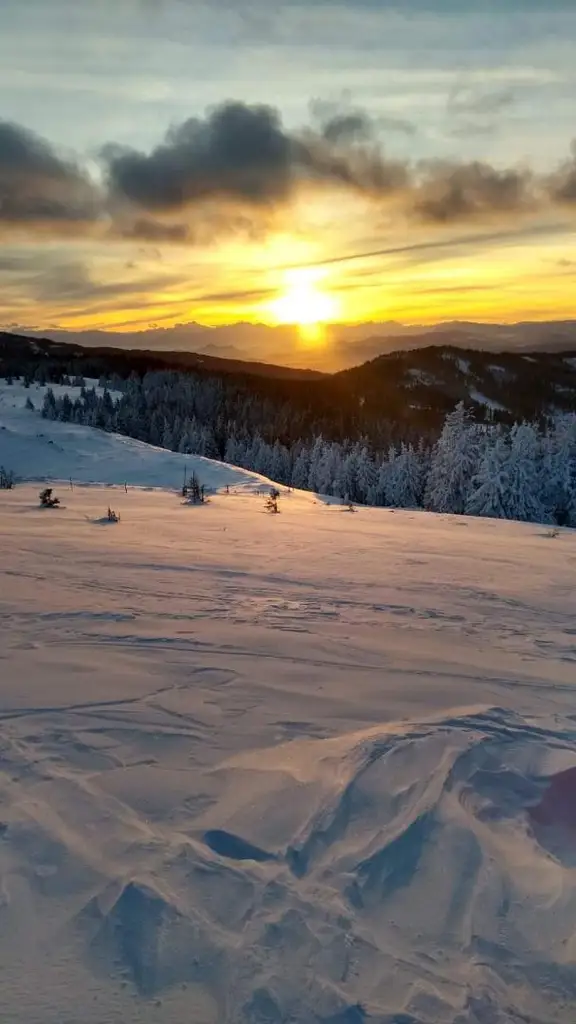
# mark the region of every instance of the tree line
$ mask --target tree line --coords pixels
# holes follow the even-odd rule
[[[380,446],[370,437],[336,440],[319,434],[295,438],[275,432],[278,417],[274,415],[267,432],[262,431],[261,409],[255,411],[251,395],[231,402],[222,381],[169,372],[151,372],[140,378],[101,380],[102,391],[82,386],[77,398],[46,391],[41,414],[46,418],[78,423],[129,436],[166,449],[218,459],[257,472],[281,484],[339,497],[346,502],[529,521],[576,527],[576,414],[563,414],[543,423],[495,424],[476,422],[461,402],[446,418],[439,438],[424,435],[418,441],[402,440]]]

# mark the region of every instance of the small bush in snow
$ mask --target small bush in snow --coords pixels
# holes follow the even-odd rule
[[[198,478],[194,472],[190,479],[183,489],[183,493],[186,497],[188,504],[202,504],[206,502],[206,495],[204,485],[201,485]]]
[[[280,492],[276,488],[272,488],[270,491],[265,503],[265,507],[267,512],[271,514],[279,514],[278,501],[280,497]]]
[[[60,503],[60,499],[54,496],[53,495],[53,488],[46,488],[40,492],[39,498],[41,507],[46,508],[52,508],[57,507]]]
[[[4,466],[0,466],[0,489],[10,490],[14,488],[16,479],[13,470],[7,470]]]
[[[29,396],[26,398],[25,408],[30,411],[34,411],[35,407],[33,402]]]

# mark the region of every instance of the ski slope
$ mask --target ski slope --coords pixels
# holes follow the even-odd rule
[[[278,1024],[284,1022],[339,1024],[573,1024],[576,1017],[576,533],[531,525],[376,509],[343,510],[304,493],[281,494],[279,516],[266,515],[258,476],[92,431],[42,420],[5,389],[0,410],[0,461],[26,476],[77,481],[56,486],[63,508],[40,510],[37,483],[0,493],[0,948],[3,1019],[21,1024]],[[187,507],[176,492],[184,459],[194,462],[215,492],[206,506]],[[109,504],[122,515],[118,524],[102,522]]]

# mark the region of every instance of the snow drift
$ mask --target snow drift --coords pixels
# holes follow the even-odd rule
[[[367,1020],[385,1024],[573,1024],[576,998],[576,831],[573,810],[576,767],[574,533],[523,524],[363,508],[353,515],[301,493],[281,494],[279,516],[266,515],[258,476],[206,463],[214,493],[206,508],[186,507],[173,491],[91,487],[62,488],[63,506],[57,513],[38,508],[38,485],[25,484],[0,495],[0,947],[4,1014],[25,1024],[83,1022],[234,1024],[358,1024]],[[27,453],[25,473],[173,488],[171,454],[85,429],[50,423],[52,447],[29,431],[34,417],[9,408],[0,437],[0,464],[9,452]],[[98,523],[110,503],[122,514],[108,530]]]

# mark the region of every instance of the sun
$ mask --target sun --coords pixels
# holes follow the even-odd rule
[[[323,326],[337,318],[337,303],[334,297],[322,291],[317,284],[324,274],[317,269],[307,268],[288,271],[285,278],[285,287],[282,294],[269,305],[270,312],[278,324],[296,324],[300,329],[301,336],[309,340],[315,340],[321,337]]]

